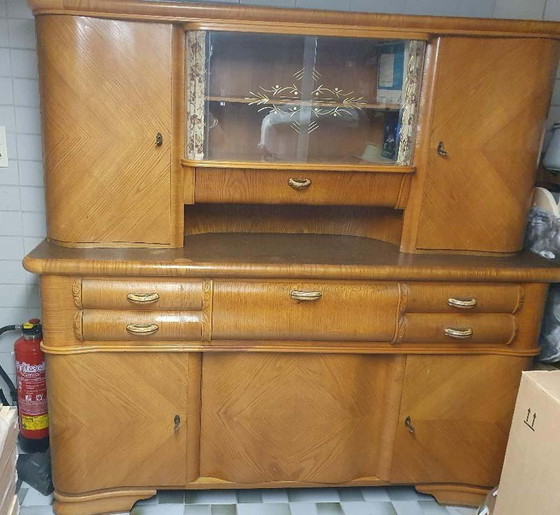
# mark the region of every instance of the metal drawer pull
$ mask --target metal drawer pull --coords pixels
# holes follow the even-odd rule
[[[155,293],[129,293],[127,296],[127,300],[132,303],[141,304],[147,304],[157,302],[159,299],[159,294],[154,292]]]
[[[146,336],[154,334],[159,330],[159,326],[155,324],[128,324],[125,329],[130,333],[134,335],[142,336]]]
[[[476,298],[461,299],[457,298],[448,298],[447,302],[449,306],[461,309],[471,309],[477,306],[477,302]]]
[[[312,181],[309,179],[303,178],[290,178],[288,181],[288,185],[294,189],[298,190],[302,190],[307,188],[311,185]]]
[[[178,431],[180,427],[181,421],[181,419],[179,415],[175,415],[174,420],[174,431]]]
[[[409,416],[407,416],[405,420],[405,426],[408,431],[412,434],[416,433],[415,432],[415,429],[413,425],[412,426],[411,417]]]
[[[293,290],[289,293],[292,299],[298,301],[316,301],[322,299],[322,292],[318,291],[307,291]]]
[[[442,157],[446,157],[448,156],[448,152],[445,150],[443,141],[440,141],[437,148],[437,153]]]
[[[455,328],[449,328],[449,327],[444,329],[444,334],[447,336],[458,339],[466,339],[470,338],[473,334],[472,328],[463,328],[459,329]]]

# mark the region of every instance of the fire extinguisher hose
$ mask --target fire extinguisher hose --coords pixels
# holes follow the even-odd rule
[[[17,390],[14,384],[4,369],[0,365],[0,376],[8,386],[10,393],[11,398],[12,396],[13,404],[15,405],[17,401]],[[9,325],[0,328],[0,335],[8,331],[13,331],[17,330],[22,326],[16,325]],[[8,403],[3,393],[2,394],[3,399],[0,399],[0,402],[7,404]]]

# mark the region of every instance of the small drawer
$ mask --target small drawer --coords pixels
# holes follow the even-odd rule
[[[187,312],[129,311],[83,310],[76,313],[74,323],[75,334],[78,339],[84,341],[120,341],[135,340],[139,341],[172,340],[201,341],[203,333],[203,317],[202,312]]]
[[[410,179],[411,174],[394,172],[381,173],[373,172],[332,172],[297,170],[291,171],[197,168],[195,182],[195,202],[222,203],[287,204],[328,205],[362,205],[371,206],[404,207],[400,197]]]
[[[523,301],[523,289],[520,285],[512,284],[489,284],[481,285],[465,283],[443,283],[439,284],[409,283],[403,288],[406,293],[406,304],[405,311],[411,313],[449,312],[454,313],[516,313],[520,308]]]
[[[403,316],[395,342],[428,343],[493,343],[508,344],[512,342],[517,332],[517,324],[514,316],[507,314],[452,314],[410,313]]]
[[[276,282],[241,282],[215,281],[214,287],[212,339],[310,340],[349,341],[391,341],[394,337],[397,325],[399,291],[397,284],[385,283],[358,284],[354,283]]]
[[[193,311],[202,310],[204,281],[200,280],[191,280],[185,281],[175,280],[171,281],[135,280],[84,279],[75,281],[73,287],[73,293],[76,306],[81,309],[96,309],[169,310]]]

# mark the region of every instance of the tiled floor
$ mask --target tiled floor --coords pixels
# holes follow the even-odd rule
[[[469,508],[439,506],[430,496],[419,494],[411,487],[369,487],[367,488],[340,488],[273,490],[225,490],[203,491],[160,491],[156,497],[136,503],[132,511],[132,515],[475,515],[477,510]],[[19,492],[22,515],[52,515],[52,496],[45,497],[24,483]]]

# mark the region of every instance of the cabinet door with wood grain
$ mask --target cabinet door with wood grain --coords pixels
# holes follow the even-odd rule
[[[172,25],[111,20],[74,16],[51,16],[37,18],[39,64],[40,70],[46,182],[48,237],[66,245],[82,244],[110,246],[116,244],[167,245],[171,243],[172,209],[171,204],[172,46]]]
[[[420,205],[417,223],[416,249],[510,253],[522,249],[526,216],[530,205],[541,141],[546,120],[558,55],[558,43],[552,40],[540,39],[501,39],[446,37],[438,41],[431,112],[423,121],[431,120],[427,143],[418,157],[418,181],[412,194]]]
[[[129,487],[180,486],[186,483],[187,423],[187,370],[189,355],[168,353],[92,353],[71,355],[49,355],[47,364],[51,446],[54,485],[58,492],[73,494],[109,488]]]
[[[395,444],[395,452],[391,477],[392,483],[435,483],[439,482],[465,484],[489,487],[498,483],[522,370],[528,366],[530,359],[505,356],[408,356]]]
[[[391,458],[404,360],[404,356],[377,356],[301,354],[225,354],[204,355],[202,373],[202,392],[200,466],[201,476],[240,483],[265,483],[275,481],[290,481],[300,483],[342,483],[362,478],[374,481],[388,476]]]

